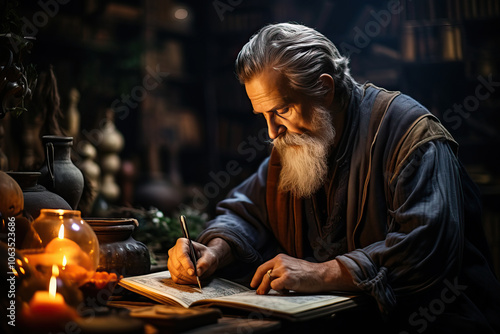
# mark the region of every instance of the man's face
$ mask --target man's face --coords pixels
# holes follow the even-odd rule
[[[303,97],[296,94],[287,86],[284,78],[281,74],[271,69],[256,76],[245,84],[247,94],[252,104],[254,114],[262,114],[265,118],[267,123],[269,136],[273,140],[287,132],[298,134],[302,134],[313,130],[310,123],[311,117],[310,109],[311,109],[310,103]]]
[[[289,192],[298,197],[308,197],[315,193],[324,183],[328,170],[328,156],[335,137],[335,130],[332,124],[330,111],[324,106],[312,104],[308,98],[291,90],[287,85],[283,77],[275,71],[271,70],[257,76],[245,84],[246,90],[256,114],[263,114],[267,122],[269,135],[281,159],[282,168],[280,176],[279,187],[281,191]]]

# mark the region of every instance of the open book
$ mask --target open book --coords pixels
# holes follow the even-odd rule
[[[196,285],[182,285],[174,283],[168,270],[156,273],[120,279],[119,284],[129,290],[145,296],[162,304],[176,305],[188,308],[195,306],[212,306],[229,309],[257,312],[264,317],[276,317],[291,320],[306,320],[318,317],[330,315],[338,311],[354,307],[360,304],[361,300],[360,296],[337,293],[315,294],[300,294],[296,293],[280,294],[272,289],[268,295],[257,295],[255,291],[233,282],[220,278],[214,278],[208,281],[204,281],[202,292]]]

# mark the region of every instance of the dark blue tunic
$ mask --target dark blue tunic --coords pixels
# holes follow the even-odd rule
[[[376,300],[381,311],[398,331],[419,332],[432,328],[439,331],[454,333],[500,333],[500,285],[493,273],[481,224],[480,205],[477,187],[473,184],[456,155],[456,144],[433,116],[416,101],[403,94],[396,97],[380,119],[374,121],[372,111],[379,88],[373,86],[355,87],[350,101],[347,126],[334,160],[338,165],[348,157],[348,168],[338,170],[330,181],[336,184],[331,193],[326,193],[326,217],[309,210],[312,199],[304,199],[303,233],[306,246],[301,257],[321,262],[335,258],[348,269],[357,285]],[[269,218],[271,208],[266,200],[269,166],[269,157],[261,165],[257,172],[233,190],[217,207],[217,216],[200,236],[198,241],[205,243],[216,237],[224,238],[230,245],[238,260],[231,269],[233,273],[252,275],[257,266],[281,252],[287,252],[281,237],[273,233],[273,223]],[[310,234],[313,224],[327,225],[334,217],[344,217],[335,221],[343,227]],[[345,234],[343,239],[338,236],[339,231]]]

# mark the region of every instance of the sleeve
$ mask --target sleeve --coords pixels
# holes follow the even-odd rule
[[[265,255],[275,249],[274,245],[276,244],[271,233],[267,228],[265,224],[267,220],[266,197],[266,189],[267,173],[269,158],[267,158],[260,166],[257,172],[251,176],[241,184],[233,189],[224,200],[218,203],[216,209],[216,218],[207,223],[207,228],[202,232],[198,238],[199,242],[206,244],[212,239],[218,237],[224,239],[230,246],[237,260],[246,263],[254,264],[259,264],[263,262]]]
[[[394,190],[392,203],[388,203],[389,209],[389,224],[386,239],[372,244],[364,248],[352,251],[337,258],[349,271],[358,287],[375,298],[383,313],[390,313],[396,304],[396,297],[402,296],[429,289],[449,275],[458,274],[463,246],[463,200],[458,160],[447,143],[443,141],[431,141],[416,149],[390,187]]]

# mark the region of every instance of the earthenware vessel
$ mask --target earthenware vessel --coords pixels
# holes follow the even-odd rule
[[[42,139],[45,149],[45,162],[42,168],[40,169],[41,175],[39,179],[39,183],[49,190],[61,196],[73,209],[77,208],[83,191],[84,183],[84,178],[82,173],[71,160],[71,151],[73,143],[73,138],[60,136],[46,135]]]
[[[131,218],[85,218],[85,221],[92,227],[96,234],[99,241],[100,249],[100,254],[98,270],[116,273],[125,277],[146,274],[150,272],[151,267],[149,250],[145,244],[134,239],[131,235],[138,226],[138,220]]]

